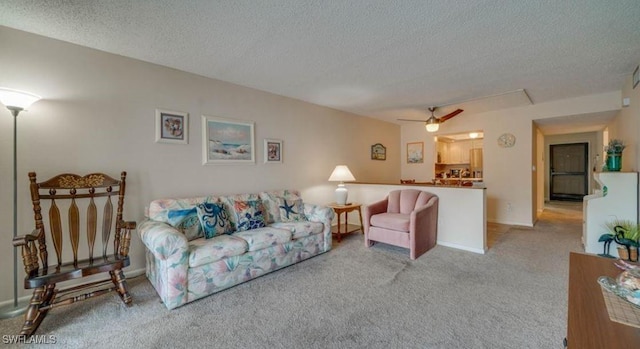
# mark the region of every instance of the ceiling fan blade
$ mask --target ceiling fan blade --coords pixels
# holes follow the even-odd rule
[[[426,120],[422,120],[408,119],[396,119],[399,121],[407,121],[420,122],[424,122],[422,123],[426,122]]]
[[[463,110],[462,109],[458,109],[450,113],[439,118],[439,122],[441,122],[441,123],[463,112]]]

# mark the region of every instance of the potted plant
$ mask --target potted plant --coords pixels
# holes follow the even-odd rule
[[[616,241],[619,258],[625,260],[634,261],[638,261],[638,248],[640,244],[640,225],[630,220],[619,220],[617,219],[604,224],[609,232],[601,236],[599,240],[600,241],[605,243],[605,249],[603,255],[611,257],[608,253],[609,246],[612,241]]]
[[[622,153],[626,146],[622,140],[616,139],[611,139],[608,144],[605,148],[605,152],[607,153],[606,164],[606,171],[620,171],[622,162],[621,157],[622,157]]]

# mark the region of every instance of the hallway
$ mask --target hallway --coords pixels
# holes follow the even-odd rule
[[[551,201],[545,203],[544,209],[533,228],[493,223],[487,223],[487,238],[488,248],[491,249],[499,241],[501,237],[512,229],[542,231],[554,230],[574,233],[581,237],[582,231],[582,221],[583,217],[582,206],[582,202],[562,201]],[[581,240],[577,242],[582,246]]]

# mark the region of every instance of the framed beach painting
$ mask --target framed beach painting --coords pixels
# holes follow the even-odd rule
[[[407,143],[407,164],[423,163],[424,159],[423,158],[423,151],[424,143],[422,142],[413,142],[411,143]]]
[[[283,163],[282,153],[283,149],[283,141],[275,139],[264,139],[264,163]]]
[[[156,124],[155,141],[159,143],[188,144],[188,113],[179,112],[166,110],[156,109]]]
[[[203,164],[222,164],[245,163],[255,163],[254,127],[254,123],[252,122],[207,116],[202,115],[203,144]]]

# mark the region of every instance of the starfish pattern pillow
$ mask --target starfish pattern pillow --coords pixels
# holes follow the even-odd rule
[[[280,212],[281,222],[299,222],[308,220],[304,213],[304,205],[302,199],[296,199],[278,198],[278,208]]]

